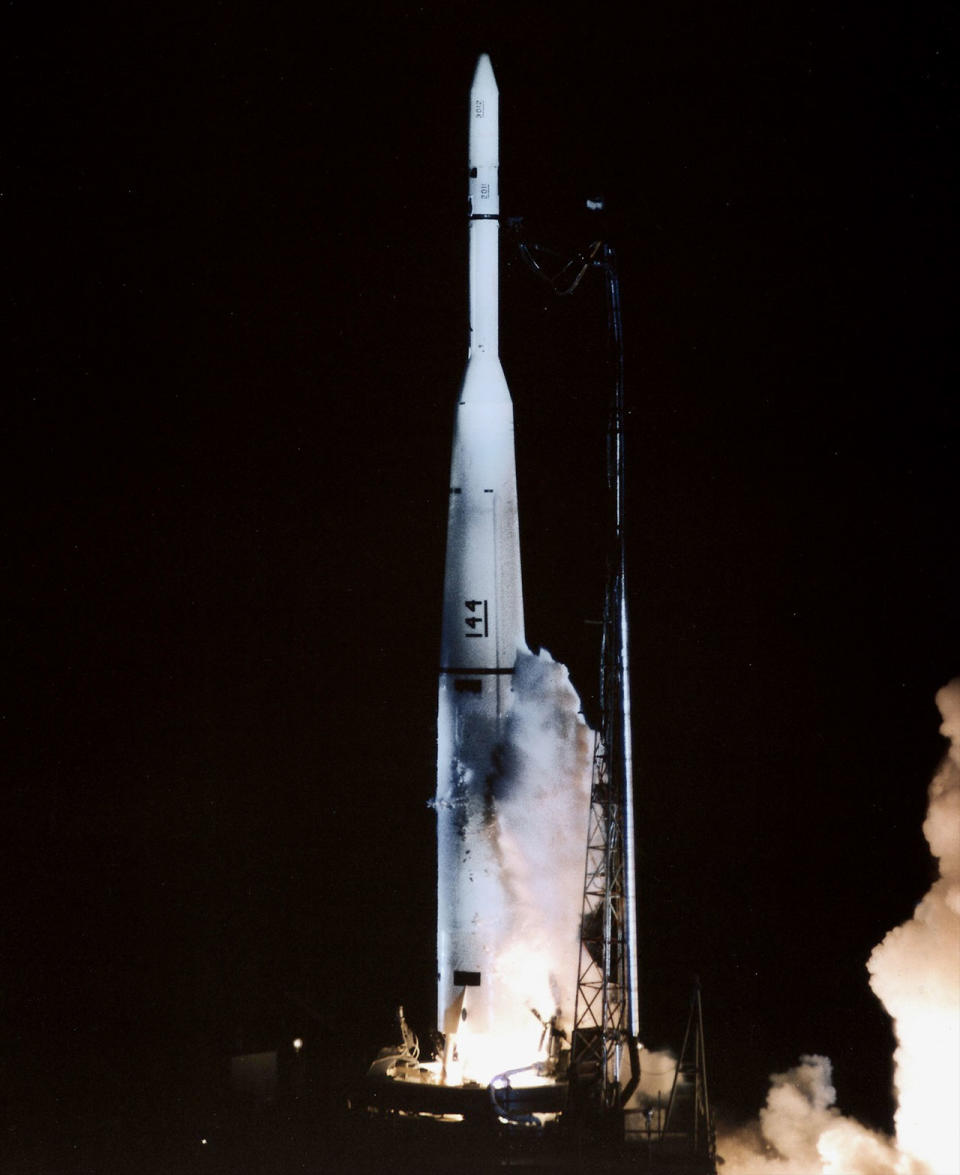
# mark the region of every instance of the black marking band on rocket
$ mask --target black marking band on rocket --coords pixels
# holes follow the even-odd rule
[[[500,214],[471,214],[469,218],[471,220],[500,220]]]
[[[440,674],[479,675],[511,675],[515,672],[513,668],[487,668],[465,667],[449,667],[441,666],[439,670]]]

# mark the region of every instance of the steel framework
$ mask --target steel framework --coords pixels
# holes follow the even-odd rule
[[[632,753],[624,527],[624,363],[619,280],[615,251],[598,239],[550,275],[537,258],[559,254],[521,238],[522,218],[507,223],[517,234],[521,256],[561,297],[573,294],[590,268],[600,269],[604,277],[610,354],[615,381],[608,431],[607,477],[611,503],[601,657],[601,722],[595,740],[581,920],[581,940],[571,1057],[571,1077],[581,1087],[598,1083],[601,1103],[610,1109],[625,1104],[639,1080],[638,1038],[639,1026]],[[623,1051],[630,1052],[630,1081],[621,1088]]]
[[[709,1165],[707,1169],[713,1170],[716,1159],[715,1128],[710,1106],[707,1082],[705,1046],[700,988],[698,982],[694,985],[686,1030],[660,1135],[661,1144],[677,1138],[686,1141],[694,1155],[702,1158]]]
[[[576,1081],[597,1080],[603,1107],[622,1106],[638,1080],[637,1037],[639,1033],[632,754],[624,528],[624,405],[623,352],[618,273],[613,248],[604,244],[601,260],[593,262],[604,272],[615,386],[608,436],[608,483],[612,501],[610,537],[601,652],[601,724],[595,740],[582,908],[577,997],[571,1056]],[[623,1048],[630,1050],[631,1080],[622,1088]]]
[[[608,755],[601,733],[596,734],[581,923],[581,936],[576,1009],[571,1058],[578,1081],[598,1080],[603,1106],[619,1104],[623,1047],[628,1041],[626,969],[622,808],[612,780]]]

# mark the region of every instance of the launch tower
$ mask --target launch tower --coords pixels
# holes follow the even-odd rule
[[[624,403],[623,358],[618,275],[613,248],[604,244],[601,265],[605,279],[609,331],[615,376],[614,394],[608,433],[608,484],[611,500],[601,658],[601,725],[595,739],[581,924],[581,942],[576,1010],[571,1059],[573,1073],[579,1082],[592,1081],[599,1083],[601,1104],[611,1109],[624,1105],[634,1090],[639,1074],[639,1012],[636,931],[636,899],[628,621],[624,529]],[[630,1082],[623,1082],[622,1062],[625,1049],[630,1057]]]

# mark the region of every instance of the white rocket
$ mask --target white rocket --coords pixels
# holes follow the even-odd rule
[[[471,1034],[491,1031],[491,1009],[496,980],[491,968],[508,916],[500,884],[492,824],[499,751],[512,694],[511,683],[518,650],[525,651],[512,404],[498,354],[499,245],[499,95],[490,59],[483,54],[477,62],[469,104],[469,296],[470,336],[468,358],[456,412],[450,477],[438,713],[438,772],[435,804],[438,818],[438,1028],[450,1039],[468,1024]]]

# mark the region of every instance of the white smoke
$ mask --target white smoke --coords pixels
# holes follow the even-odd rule
[[[677,1059],[670,1051],[652,1051],[641,1047],[639,1054],[640,1079],[627,1105],[624,1124],[626,1141],[637,1143],[647,1142],[664,1128],[667,1110],[677,1071]],[[681,1075],[680,1082],[686,1079]]]
[[[923,829],[933,855],[939,860],[940,876],[907,923],[891,931],[872,954],[868,964],[871,985],[893,1019],[898,1043],[894,1058],[898,1107],[895,1117],[897,1141],[904,1150],[925,1160],[937,1175],[960,1173],[960,678],[938,691],[937,700],[943,719],[941,732],[951,740],[951,747],[931,785],[928,810]]]
[[[802,1056],[798,1066],[783,1074],[774,1074],[766,1104],[757,1123],[719,1139],[719,1148],[723,1158],[725,1175],[930,1175],[928,1168],[900,1152],[890,1140],[841,1114],[834,1104],[835,1096],[830,1059],[820,1056]]]
[[[673,1085],[677,1066],[677,1058],[669,1051],[652,1051],[641,1047],[640,1054],[640,1080],[628,1108],[654,1104],[665,1108]]]
[[[939,691],[936,699],[943,718],[941,732],[951,740],[950,749],[930,787],[924,833],[940,867],[940,876],[907,923],[891,931],[872,953],[868,965],[871,986],[893,1019],[898,1045],[895,1055],[896,1140],[889,1140],[841,1114],[836,1107],[829,1059],[803,1056],[799,1066],[775,1077],[758,1122],[719,1141],[727,1175],[958,1175],[960,1171],[960,682],[958,678]]]
[[[533,1012],[545,1022],[556,1015],[558,1025],[570,1036],[574,1016],[584,864],[584,849],[589,811],[593,736],[580,711],[580,702],[564,667],[543,650],[538,654],[519,652],[512,680],[514,694],[499,757],[501,769],[495,788],[493,835],[498,868],[494,881],[506,897],[500,906],[509,912],[509,920],[502,928],[493,969],[496,993],[492,1021],[498,1028],[484,1040],[471,1040],[461,1031],[461,1054],[465,1059],[464,1073],[482,1081],[512,1065],[532,1063],[539,1058],[542,1027]]]
[[[508,722],[509,759],[513,780],[496,809],[503,882],[510,896],[513,915],[509,948],[534,954],[553,998],[538,1010],[547,1017],[559,1011],[568,1029],[573,1019],[584,867],[584,850],[590,799],[592,735],[580,711],[580,703],[565,668],[543,650],[539,655],[519,654],[512,679],[515,695]]]

